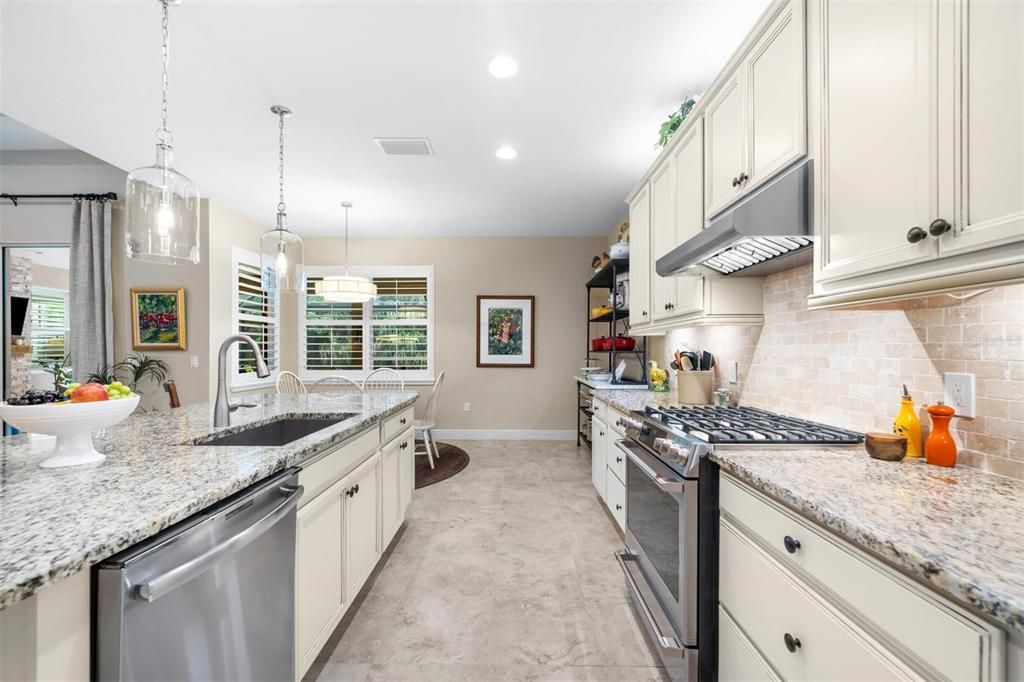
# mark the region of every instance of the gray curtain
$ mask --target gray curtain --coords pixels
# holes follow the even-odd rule
[[[83,382],[90,373],[99,371],[113,363],[113,315],[111,263],[111,208],[109,202],[76,199],[73,203],[70,254],[70,282],[69,291],[71,363],[75,382]]]

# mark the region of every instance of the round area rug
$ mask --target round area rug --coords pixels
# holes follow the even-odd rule
[[[416,455],[415,460],[415,485],[417,489],[437,483],[453,476],[465,469],[469,462],[469,455],[462,449],[447,443],[439,442],[436,444],[440,455],[434,459],[434,469],[430,468],[426,455]],[[424,443],[420,440],[416,440],[416,450],[422,450]]]

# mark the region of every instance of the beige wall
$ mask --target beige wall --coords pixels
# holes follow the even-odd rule
[[[556,238],[388,238],[351,240],[351,265],[432,265],[434,269],[435,303],[435,369],[446,371],[446,382],[438,410],[439,428],[475,430],[572,430],[575,426],[575,386],[571,378],[585,356],[585,281],[591,273],[589,263],[594,253],[604,248],[604,236]],[[536,367],[520,369],[476,368],[475,361],[476,296],[480,294],[535,295],[536,335]],[[331,237],[305,238],[306,265],[335,266],[344,264],[343,239]],[[297,366],[297,321],[293,299],[284,308],[282,350],[286,370]],[[463,403],[471,403],[471,412],[463,412]],[[430,387],[419,387],[425,395]]]
[[[69,272],[67,269],[41,265],[33,263],[31,267],[32,273],[32,280],[33,286],[43,287],[67,291],[69,288]]]

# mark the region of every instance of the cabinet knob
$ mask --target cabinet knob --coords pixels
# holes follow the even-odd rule
[[[605,432],[601,431],[599,432],[599,436],[603,437],[605,436]]]
[[[621,456],[617,456],[616,458],[616,462],[618,463],[622,463],[623,460]]]
[[[744,172],[741,172],[737,179],[738,180],[738,184],[742,184],[749,180],[749,176]]]
[[[788,553],[793,554],[801,547],[800,541],[788,535],[784,536],[784,544],[785,548]]]
[[[739,178],[738,177],[734,177],[731,182],[731,183],[734,188],[739,186],[740,182]]]
[[[622,509],[622,505],[620,504],[616,504],[615,507],[617,511],[621,511]]]
[[[801,648],[801,643],[799,639],[793,636],[788,632],[784,634],[784,642],[787,649],[790,653],[795,653],[797,649]]]
[[[352,494],[354,495],[359,493],[360,488],[359,484],[356,484],[352,490]]]
[[[405,424],[407,423],[407,418],[404,417],[400,419],[400,423],[404,425]]]
[[[674,309],[674,303],[669,303],[668,305],[667,303],[669,311]]]
[[[400,449],[406,449],[408,446],[408,442],[404,442],[399,445]]]
[[[642,316],[646,317],[648,316],[648,312],[645,310],[642,311]]]
[[[906,236],[907,241],[912,244],[919,242],[928,237],[928,233],[923,229],[918,226],[915,226],[909,229]]]
[[[928,231],[933,237],[938,237],[951,231],[952,225],[945,219],[940,218],[935,220],[929,225]]]

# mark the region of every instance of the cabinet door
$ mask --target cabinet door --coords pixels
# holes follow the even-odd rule
[[[609,470],[607,477],[605,501],[616,523],[621,530],[625,531],[626,515],[626,499],[624,483],[620,480]]]
[[[344,503],[344,555],[346,599],[351,602],[373,569],[381,555],[379,506],[380,502],[380,480],[381,458],[378,452],[343,480],[345,492]]]
[[[953,225],[953,232],[940,237],[940,251],[943,255],[966,252],[1006,244],[1024,239],[1024,37],[1024,2],[1010,0],[959,0],[955,14],[959,75],[956,79],[959,125],[955,125],[959,171],[955,175],[956,220],[946,217]]]
[[[655,267],[655,261],[676,246],[678,242],[675,231],[675,182],[674,159],[670,157],[651,179],[651,228],[652,250],[650,261],[651,274],[652,306],[651,315],[654,320],[664,319],[672,315],[676,302],[676,279],[672,277],[662,277],[657,274]]]
[[[676,207],[675,214],[675,232],[677,243],[682,243],[704,230],[704,212],[703,119],[698,119],[685,135],[674,154]],[[675,276],[676,292],[676,303],[673,313],[677,316],[701,312],[704,308],[704,288],[702,276],[693,274]]]
[[[380,512],[382,537],[380,543],[382,548],[387,547],[401,523],[402,518],[401,507],[401,488],[402,446],[406,441],[397,438],[382,449],[380,462],[381,478],[380,496],[381,508]]]
[[[399,456],[400,462],[400,523],[405,519],[409,505],[412,499],[415,487],[415,432],[411,427],[403,438],[407,445],[404,449],[402,448]]]
[[[719,605],[718,678],[719,682],[751,682],[757,680],[778,680],[778,677],[753,645],[723,608]]]
[[[746,62],[747,93],[749,98],[750,178],[743,186],[742,190],[747,191],[793,161],[806,153],[806,115],[805,28],[803,0],[791,0],[766,29],[762,37],[754,46]]]
[[[591,433],[592,439],[591,449],[592,459],[592,482],[599,495],[603,498],[605,497],[607,444],[608,440],[607,433],[607,428],[603,421],[595,416],[591,421],[592,429]]]
[[[744,71],[738,67],[709,104],[704,114],[705,128],[705,163],[706,215],[708,219],[742,193],[743,182],[738,182],[741,174],[747,173],[746,130],[744,92],[742,84]]]
[[[340,613],[347,605],[343,588],[342,538],[343,508],[343,481],[339,481],[299,509],[297,514],[296,551],[296,659],[300,670],[299,679],[313,661],[330,629],[340,617]]]
[[[651,200],[648,186],[642,189],[634,199],[629,206],[630,226],[629,318],[631,327],[651,322],[650,310],[651,306],[650,273],[651,261],[650,234]]]
[[[936,8],[934,0],[877,3],[830,0],[819,4],[816,58],[820,65],[815,76],[820,135],[815,152],[818,268],[816,279],[840,279],[933,259],[937,254],[936,240],[931,236],[910,244],[907,231],[916,226],[926,230],[937,209],[937,118],[935,74],[937,49]]]

